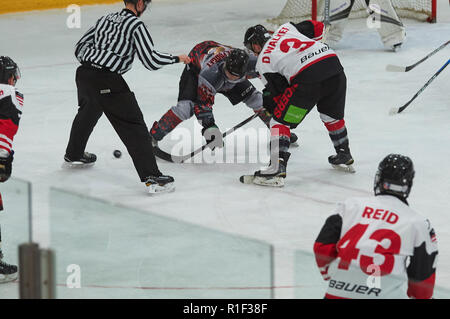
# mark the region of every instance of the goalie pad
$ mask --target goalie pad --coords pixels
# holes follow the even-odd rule
[[[370,0],[367,10],[370,16],[367,22],[368,27],[377,29],[383,43],[386,48],[393,49],[395,45],[401,44],[404,40],[406,36],[405,29],[392,4],[391,0]],[[331,26],[324,36],[322,42],[326,43],[332,47],[336,45],[342,38],[347,20],[354,4],[355,0],[347,0],[343,1],[330,1],[330,12],[333,14],[330,16]]]
[[[372,20],[373,25],[377,30],[385,47],[390,49],[394,49],[394,46],[402,44],[406,36],[405,28],[403,24],[397,14],[392,4],[391,0],[371,0],[369,9],[370,17]]]
[[[344,1],[330,1],[330,21],[331,25],[327,30],[324,35],[322,41],[323,42],[333,47],[339,42],[342,38],[346,23],[352,8],[354,4],[354,0],[346,0]]]

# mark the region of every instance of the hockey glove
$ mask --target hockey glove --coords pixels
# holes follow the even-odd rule
[[[0,182],[6,182],[9,178],[11,176],[12,170],[13,155],[14,153],[12,150],[8,157],[4,158],[0,158]]]
[[[207,143],[207,147],[208,147],[212,150],[216,149],[215,148],[215,147],[222,148],[224,145],[222,134],[220,130],[217,126],[217,125],[213,124],[213,125],[208,127],[204,127],[202,130],[202,134],[204,137]]]
[[[262,108],[254,112],[257,113],[258,113],[258,117],[263,121],[266,126],[270,129],[270,121],[272,117],[272,115],[269,111],[264,108]]]
[[[275,97],[269,90],[265,89],[263,91],[263,102],[264,108],[267,112],[272,113],[273,113],[273,111],[276,107],[277,105],[275,101],[274,102],[274,97]]]
[[[328,273],[329,267],[328,265],[320,268],[319,269],[322,276],[323,280],[327,281],[331,279],[331,277]]]

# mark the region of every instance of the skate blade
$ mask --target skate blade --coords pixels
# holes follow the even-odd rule
[[[0,275],[0,284],[3,283],[11,282],[17,280],[18,276],[17,271],[16,273],[7,275]]]
[[[89,168],[93,166],[94,166],[95,162],[93,163],[74,162],[73,162],[63,162],[62,167],[62,168],[71,169],[78,169]]]
[[[280,177],[264,178],[266,177],[255,176],[253,180],[253,184],[254,184],[262,186],[279,187],[283,187],[284,185],[284,178]]]
[[[350,173],[354,173],[356,172],[352,164],[348,165],[343,164],[337,165],[331,164],[333,168],[335,168],[337,170]]]
[[[150,194],[157,194],[174,192],[175,191],[175,187],[174,183],[169,183],[162,186],[161,186],[158,184],[152,184],[148,186],[146,186],[147,188],[147,192]]]
[[[280,177],[274,177],[270,179],[269,179],[262,177],[251,175],[244,175],[240,177],[240,182],[244,184],[254,184],[264,186],[280,187],[284,186],[284,178]]]

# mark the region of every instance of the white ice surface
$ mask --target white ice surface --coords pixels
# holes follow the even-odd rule
[[[273,189],[239,184],[238,176],[251,173],[261,164],[171,164],[159,161],[161,172],[175,176],[176,192],[152,197],[146,195],[123,145],[105,117],[101,118],[88,143],[87,150],[98,154],[98,161],[92,169],[81,171],[61,170],[61,165],[73,118],[77,110],[77,100],[74,80],[77,63],[73,55],[74,44],[100,15],[119,9],[121,5],[82,7],[82,29],[68,29],[65,24],[68,14],[62,10],[0,15],[0,54],[11,56],[21,66],[22,76],[17,88],[26,96],[24,112],[14,144],[15,151],[14,176],[34,183],[35,239],[43,246],[52,246],[49,230],[47,192],[49,185],[107,200],[112,202],[218,230],[264,241],[275,245],[276,255],[276,286],[292,285],[292,251],[300,249],[311,252],[314,241],[326,217],[331,213],[335,203],[350,196],[366,196],[371,194],[374,173],[379,162],[385,155],[395,152],[410,156],[415,163],[416,175],[409,205],[430,219],[437,233],[440,250],[437,277],[437,285],[450,288],[450,228],[448,207],[450,170],[447,161],[450,157],[449,111],[450,107],[450,70],[445,70],[401,115],[388,116],[389,108],[403,106],[448,59],[450,48],[446,48],[409,73],[386,73],[386,64],[410,65],[447,40],[450,34],[450,9],[446,0],[439,3],[437,24],[427,24],[407,20],[407,40],[399,53],[385,51],[376,31],[368,30],[362,20],[351,22],[343,40],[336,49],[348,77],[346,121],[357,173],[352,175],[338,172],[328,166],[327,157],[334,152],[327,133],[315,109],[295,131],[299,137],[300,147],[293,149],[284,189]],[[182,1],[157,1],[143,17],[159,50],[176,54],[187,53],[197,43],[204,40],[212,40],[240,47],[246,28],[278,14],[284,3],[269,0],[199,0],[188,3]],[[133,70],[124,76],[136,95],[149,126],[177,101],[179,75],[184,67],[180,64],[166,67],[156,72],[148,72],[136,59]],[[232,107],[224,97],[218,95],[214,111],[218,125],[223,129],[231,127],[252,113],[243,105]],[[2,288],[6,298],[16,295],[15,283]],[[192,118],[181,126],[199,134]],[[289,289],[279,289],[277,297],[293,297]],[[120,160],[112,158],[113,149],[121,149],[124,155]],[[261,128],[263,124],[256,120],[248,125]],[[8,224],[8,211],[0,217]],[[252,81],[258,88],[262,88],[260,81]]]

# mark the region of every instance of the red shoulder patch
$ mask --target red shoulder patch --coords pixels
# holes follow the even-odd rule
[[[21,93],[17,92],[16,93],[16,98],[21,106],[23,106],[24,102],[24,97]]]

